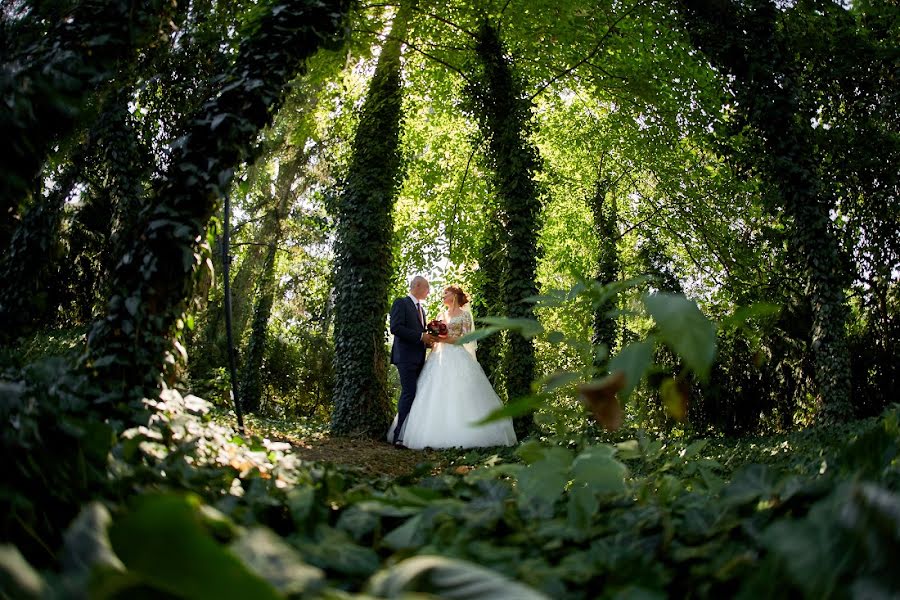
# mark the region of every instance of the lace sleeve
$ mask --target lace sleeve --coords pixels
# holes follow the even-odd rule
[[[474,328],[473,318],[470,312],[465,312],[465,317],[462,323],[462,334],[466,335],[472,332]]]

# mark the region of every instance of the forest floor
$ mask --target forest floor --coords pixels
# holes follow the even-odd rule
[[[436,474],[449,468],[467,468],[459,463],[459,451],[398,449],[386,441],[347,437],[333,436],[319,428],[298,428],[286,432],[283,422],[253,419],[246,423],[246,429],[249,434],[291,444],[296,455],[303,460],[359,469],[364,475],[377,477],[381,476],[394,478],[418,474]]]

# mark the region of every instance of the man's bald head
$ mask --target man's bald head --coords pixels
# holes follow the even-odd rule
[[[409,289],[411,295],[421,300],[425,299],[430,291],[430,287],[427,280],[423,277],[418,275],[411,279]]]

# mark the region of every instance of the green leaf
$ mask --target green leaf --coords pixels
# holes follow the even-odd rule
[[[582,379],[583,374],[579,372],[569,371],[557,371],[541,379],[538,383],[539,389],[546,393],[551,392],[560,388],[565,387]]]
[[[517,332],[527,339],[541,334],[544,330],[543,326],[535,319],[498,317],[485,317],[478,320],[481,322],[501,328]]]
[[[413,549],[421,546],[426,540],[425,534],[422,530],[422,516],[419,514],[410,518],[402,525],[396,528],[384,537],[383,542],[385,546],[394,550],[400,550]]]
[[[476,329],[470,333],[460,338],[456,343],[458,345],[474,342],[484,339],[501,331],[503,329],[499,327],[485,327]]]
[[[199,600],[211,597],[228,597],[279,598],[275,589],[256,574],[251,572],[235,555],[212,539],[203,526],[199,509],[199,500],[194,497],[167,494],[142,496],[137,501],[133,509],[113,524],[109,534],[114,550],[129,570],[139,577],[143,584],[179,597]]]
[[[708,440],[702,439],[693,442],[679,454],[681,458],[686,461],[691,459],[698,455],[708,444]]]
[[[774,476],[765,465],[751,464],[742,467],[733,477],[731,482],[725,489],[722,497],[727,504],[738,505],[755,502],[761,498],[769,498],[774,491]]]
[[[508,418],[526,415],[531,413],[545,405],[547,401],[546,396],[540,395],[529,395],[509,401],[499,409],[494,410],[476,424],[485,424]]]
[[[749,321],[757,318],[773,316],[778,314],[781,310],[779,306],[771,303],[759,302],[745,307],[741,307],[735,310],[733,314],[721,320],[718,327],[723,330],[740,328]]]
[[[515,450],[515,454],[527,465],[542,459],[545,453],[546,446],[537,440],[531,439],[524,442]]]
[[[113,551],[108,536],[108,530],[111,520],[108,510],[100,502],[92,502],[83,508],[64,534],[64,545],[61,559],[67,573],[87,579],[91,572],[96,569],[124,572],[125,567]]]
[[[567,508],[567,521],[570,527],[575,531],[580,533],[580,538],[583,538],[586,534],[593,518],[599,508],[599,502],[596,495],[592,489],[584,484],[573,486],[569,493],[569,500]]]
[[[392,567],[373,576],[367,587],[367,593],[376,597],[387,598],[412,597],[418,594],[426,594],[436,597],[458,600],[480,600],[486,598],[497,600],[549,600],[545,596],[536,591],[495,572],[473,564],[459,560],[436,556],[417,556],[403,561]]]
[[[324,582],[324,572],[305,563],[294,549],[280,537],[269,530],[261,527],[254,527],[230,545],[230,549],[251,570],[265,580],[280,593],[286,595],[314,593],[321,588]]]
[[[586,484],[594,493],[619,493],[625,491],[625,478],[627,471],[626,466],[614,458],[616,450],[613,446],[605,445],[598,445],[585,448],[574,460],[571,467],[573,480],[573,485]]]
[[[567,339],[564,333],[559,331],[551,331],[546,337],[546,342],[553,344],[557,344],[561,343]]]
[[[670,346],[702,380],[707,377],[716,353],[716,332],[714,324],[706,318],[694,302],[679,294],[658,293],[644,296],[643,300],[645,307],[656,323],[663,341]]]
[[[623,460],[627,460],[640,458],[642,454],[637,440],[634,439],[620,442],[615,445],[616,449],[616,455]]]
[[[138,309],[140,305],[140,299],[135,296],[129,296],[125,301],[125,305],[128,313],[134,317],[137,313]]]
[[[46,585],[40,574],[27,562],[16,547],[5,544],[0,546],[0,587],[5,597],[26,600],[37,600],[46,596]]]
[[[530,514],[547,517],[551,515],[553,506],[562,494],[568,481],[568,472],[572,459],[572,454],[569,450],[559,447],[544,448],[541,458],[519,471],[517,478],[519,495],[518,502],[520,509]]]
[[[622,349],[609,363],[607,368],[611,373],[622,371],[625,375],[625,385],[620,393],[623,398],[627,398],[638,384],[650,366],[654,345],[653,341],[644,341],[630,344]]]
[[[313,508],[315,501],[315,490],[312,486],[306,485],[297,485],[287,492],[287,504],[296,527],[301,527],[305,525]]]

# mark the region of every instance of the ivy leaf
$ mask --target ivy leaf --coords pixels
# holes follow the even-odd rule
[[[421,514],[417,514],[409,519],[402,525],[398,527],[385,536],[382,543],[387,547],[396,550],[412,549],[421,546],[426,540],[425,533],[422,529],[422,518]]]
[[[313,593],[322,587],[324,580],[324,574],[320,569],[306,564],[292,547],[270,530],[261,527],[257,527],[250,530],[230,545],[231,551],[243,561],[251,570],[264,579],[282,594],[288,595]]]
[[[616,451],[613,446],[605,445],[597,445],[586,448],[574,460],[571,467],[573,480],[573,484],[584,484],[596,493],[618,493],[626,491],[624,479],[627,473],[627,467],[613,457]]]
[[[731,482],[723,492],[723,500],[727,503],[733,505],[740,505],[752,503],[761,498],[768,498],[774,491],[774,477],[766,466],[757,464],[750,464],[743,467],[734,475]]]
[[[485,598],[501,600],[549,600],[547,597],[534,590],[495,572],[465,561],[437,556],[418,556],[407,559],[388,569],[378,573],[371,579],[366,590],[369,595],[384,598],[396,598],[424,594],[429,596],[459,600],[475,600]]]
[[[561,496],[568,481],[568,471],[573,457],[569,450],[559,447],[545,448],[542,457],[518,472],[517,479],[519,490],[519,497],[518,502],[520,509],[529,514],[546,517],[552,515],[554,504]]]
[[[108,510],[99,502],[92,502],[84,507],[66,531],[62,556],[62,563],[67,573],[87,579],[93,569],[100,569],[119,572],[125,572],[125,567],[113,551],[108,536],[108,530],[111,520]]]
[[[688,367],[702,379],[707,377],[716,353],[716,332],[714,324],[707,319],[694,302],[679,294],[657,293],[643,297],[644,305],[658,326],[661,338],[684,360]]]
[[[140,305],[140,299],[135,296],[129,296],[125,301],[125,305],[126,309],[130,315],[135,316],[137,312]]]
[[[279,598],[273,587],[246,567],[236,556],[214,540],[203,526],[198,501],[195,497],[168,494],[142,496],[133,509],[113,524],[110,533],[113,548],[130,572],[140,578],[137,584],[184,598],[232,597]]]
[[[612,374],[619,370],[625,375],[625,382],[621,392],[622,398],[627,399],[638,383],[643,377],[651,363],[654,346],[653,341],[644,341],[630,344],[621,350],[608,364],[608,369]]]

